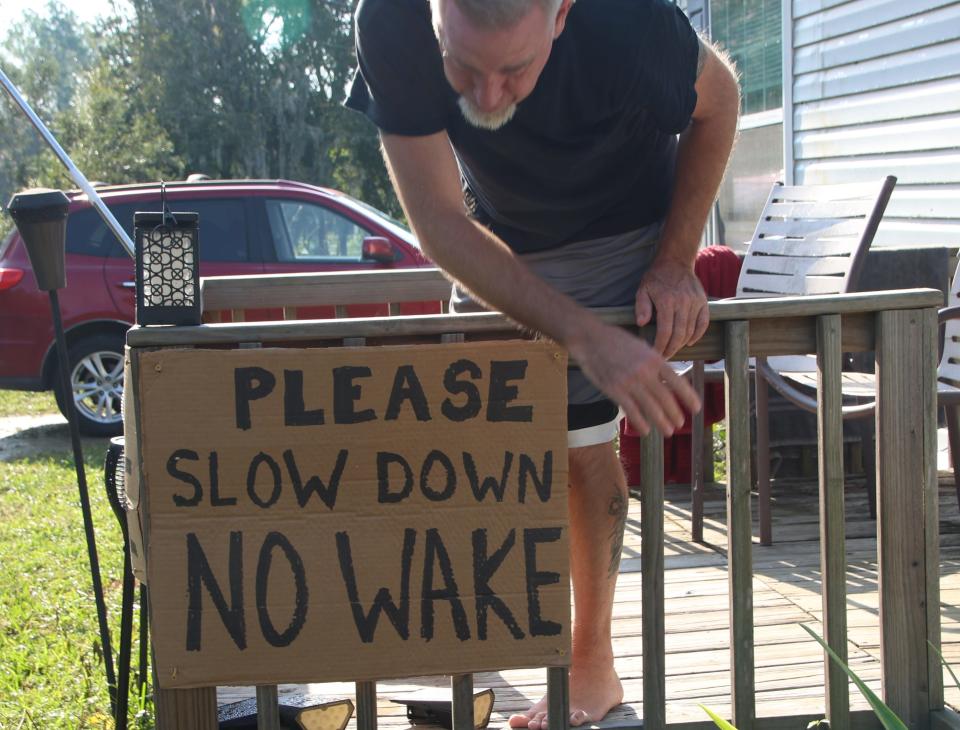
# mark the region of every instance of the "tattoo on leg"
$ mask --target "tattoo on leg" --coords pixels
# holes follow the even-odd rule
[[[610,562],[608,570],[608,578],[613,578],[618,572],[622,551],[624,534],[628,512],[626,499],[620,491],[615,486],[615,493],[608,506],[608,514],[614,518],[614,524],[609,535],[610,547]]]

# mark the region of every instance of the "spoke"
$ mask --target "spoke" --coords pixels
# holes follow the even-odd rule
[[[75,398],[83,398],[92,395],[98,391],[101,388],[94,383],[85,382],[83,383],[74,384],[73,390]]]
[[[76,379],[80,380],[82,376],[82,370],[86,370],[93,379],[97,379],[100,375],[96,369],[92,358],[88,357],[83,359],[78,365],[78,367],[75,372]]]
[[[118,359],[116,364],[109,374],[109,377],[116,378],[123,374],[123,359],[122,359]]]
[[[107,407],[108,405],[106,393],[102,393],[98,399],[97,408],[96,412],[101,421],[107,420]]]
[[[99,377],[104,378],[109,377],[105,367],[100,353],[96,353],[91,355],[89,359],[92,361]]]

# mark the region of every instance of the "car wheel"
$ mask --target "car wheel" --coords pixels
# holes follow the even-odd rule
[[[87,436],[110,437],[122,434],[123,428],[121,409],[123,386],[124,342],[121,336],[102,334],[79,340],[70,347],[68,352],[70,372],[71,398],[64,398],[60,386],[60,374],[56,374],[55,392],[59,409],[66,417],[68,404],[75,409],[80,432]]]

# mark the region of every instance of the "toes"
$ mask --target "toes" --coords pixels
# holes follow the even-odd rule
[[[510,716],[508,723],[510,728],[525,728],[529,727],[530,718],[526,715],[522,714],[517,714]]]
[[[548,727],[547,718],[547,712],[537,712],[527,725],[530,730],[544,730]]]
[[[582,725],[590,721],[590,717],[589,714],[582,710],[576,710],[570,713],[570,722],[571,726],[577,726]]]

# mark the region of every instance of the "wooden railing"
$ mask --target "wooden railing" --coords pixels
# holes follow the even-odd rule
[[[875,351],[877,366],[877,524],[883,697],[911,728],[958,727],[956,714],[944,709],[941,667],[934,649],[940,646],[935,384],[937,313],[943,294],[932,289],[712,303],[710,328],[698,343],[677,354],[679,360],[725,360],[727,431],[727,529],[729,572],[732,719],[740,729],[796,727],[799,717],[755,718],[755,693],[748,357],[817,353],[820,372],[819,440],[822,590],[825,639],[841,657],[847,656],[846,591],[840,377],[842,352]],[[432,342],[458,334],[467,340],[518,337],[515,325],[498,313],[409,317],[214,324],[188,328],[132,328],[127,337],[131,348],[238,346],[246,343],[315,345]],[[378,273],[208,280],[203,286],[208,308],[233,310],[245,306],[285,306],[378,301],[399,302],[439,296],[446,285],[433,273]],[[643,728],[666,727],[662,439],[652,433],[643,443],[642,536]],[[214,728],[215,694],[211,689],[162,691],[157,694],[158,728]],[[831,728],[880,727],[870,712],[851,712],[847,679],[837,667],[825,659],[825,700]],[[358,727],[369,730],[376,726],[375,684],[358,683]],[[466,708],[472,685],[468,676],[454,680],[455,726],[460,730],[473,726]],[[550,670],[552,709],[563,717],[567,679],[563,671]],[[598,310],[602,320],[635,330],[631,308]],[[711,723],[684,723],[683,728],[709,728]],[[351,290],[359,280],[363,291]],[[652,328],[639,333],[650,338]]]

